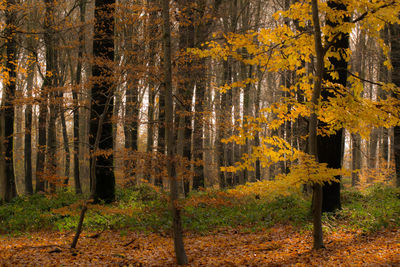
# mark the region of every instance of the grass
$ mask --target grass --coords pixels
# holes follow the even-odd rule
[[[211,190],[209,191],[193,192],[186,201],[182,203],[182,217],[184,228],[188,231],[204,234],[227,228],[233,228],[248,232],[268,228],[276,224],[291,224],[306,229],[310,227],[310,199],[296,194],[284,197],[279,197],[271,201],[252,195],[244,197],[236,197],[223,191]],[[172,225],[172,220],[169,210],[168,196],[163,193],[159,193],[149,186],[143,185],[124,189],[118,189],[116,202],[109,205],[94,205],[89,207],[84,224],[85,228],[93,230],[113,229],[123,232],[127,230],[136,230],[150,232],[160,232],[169,233]],[[82,201],[85,196],[78,196],[71,192],[64,191],[52,196],[38,194],[20,197],[9,203],[0,206],[0,233],[14,234],[47,229],[68,230],[74,229],[77,224]],[[400,190],[389,187],[376,185],[363,192],[352,190],[345,190],[342,194],[343,209],[334,214],[325,214],[323,220],[325,229],[334,230],[339,227],[345,227],[353,229],[360,229],[366,232],[373,232],[387,227],[400,226]]]

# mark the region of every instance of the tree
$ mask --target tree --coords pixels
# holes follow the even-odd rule
[[[14,99],[15,95],[17,74],[16,72],[18,55],[17,54],[16,30],[17,28],[17,6],[15,0],[6,0],[5,19],[5,27],[4,31],[6,56],[5,68],[7,73],[6,77],[5,86],[3,90],[0,115],[0,167],[0,183],[1,187],[4,191],[0,197],[6,201],[9,201],[17,196],[16,186],[14,172],[14,166],[13,161],[14,157],[13,152],[14,124]]]
[[[309,121],[309,153],[316,158],[314,159],[319,161],[318,154],[319,145],[317,138],[318,123],[317,110],[322,89],[322,83],[324,71],[324,51],[321,38],[321,32],[319,16],[318,0],[312,0],[312,18],[314,29],[314,40],[316,59],[316,73],[314,77],[311,104],[313,105]],[[313,217],[313,249],[319,249],[324,247],[323,240],[322,226],[321,217],[323,193],[321,184],[313,182],[313,187],[312,209]]]
[[[391,63],[393,68],[392,71],[392,81],[396,86],[400,87],[400,23],[390,25],[390,30],[391,52],[390,57],[391,55]],[[396,175],[396,186],[400,188],[400,126],[395,126],[394,129],[394,146],[393,144]],[[398,92],[395,92],[394,95],[396,98],[400,100],[400,96]]]
[[[167,152],[168,162],[167,164],[168,176],[170,184],[170,200],[173,219],[173,232],[175,252],[177,263],[179,265],[184,265],[188,262],[184,247],[183,238],[181,216],[178,200],[178,187],[175,166],[176,153],[175,150],[175,140],[173,119],[172,80],[171,47],[171,34],[170,27],[169,4],[169,0],[163,0],[162,5],[163,22],[164,32],[163,40],[164,50],[164,74],[165,108],[165,120],[166,130],[165,135],[167,146]]]
[[[328,57],[328,59],[332,65],[328,73],[326,70],[324,80],[346,87],[347,81],[347,71],[348,61],[344,52],[349,48],[349,33],[340,31],[334,31],[335,35],[332,40],[326,40],[326,49],[329,48],[332,52],[340,55],[339,57],[335,56]],[[340,169],[342,166],[342,162],[344,150],[343,128],[339,129],[333,134],[326,136],[318,135],[318,160],[322,163],[327,163],[330,168]],[[323,193],[322,212],[333,212],[338,209],[341,209],[340,192],[340,182],[331,182],[331,183],[323,185]],[[346,11],[347,9],[346,4],[340,0],[332,0],[328,2],[328,6],[332,12],[345,12],[344,16],[341,20],[333,19],[328,16],[326,24],[334,29],[338,29],[340,26],[350,22],[350,16]],[[321,94],[324,100],[328,100],[331,97],[335,97],[335,94],[331,92],[329,88],[325,87],[322,91]],[[330,74],[332,73],[337,73],[338,77]],[[336,179],[340,180],[340,175]],[[323,125],[323,122],[318,122]]]
[[[93,84],[91,94],[92,101],[90,123],[90,143],[92,148],[91,163],[91,192],[96,202],[102,200],[108,203],[114,201],[115,195],[115,179],[113,167],[113,153],[112,118],[113,104],[114,82],[112,71],[114,59],[114,20],[115,0],[95,0],[95,23],[94,30],[93,51],[94,63],[92,69],[92,80]]]
[[[79,111],[80,113],[79,105],[78,92],[78,88],[81,88],[82,78],[82,61],[84,53],[84,30],[85,18],[86,4],[86,0],[80,0],[79,4],[80,16],[80,24],[79,35],[78,62],[76,70],[76,86],[79,87],[72,91],[72,94],[75,107],[73,115],[73,130],[74,144],[73,148],[74,154],[73,164],[74,174],[75,191],[78,195],[82,193],[80,174],[79,153],[80,133],[80,129],[79,124],[80,120]]]

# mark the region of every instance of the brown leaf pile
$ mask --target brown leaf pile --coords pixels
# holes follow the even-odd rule
[[[186,251],[189,259],[190,266],[285,266],[289,265],[308,266],[334,266],[345,265],[391,266],[400,265],[400,229],[387,230],[373,235],[364,235],[356,231],[342,231],[327,233],[325,237],[326,249],[315,251],[311,250],[312,238],[310,233],[300,233],[290,226],[277,226],[271,229],[254,233],[241,233],[235,230],[228,230],[205,236],[187,234],[185,240]],[[33,233],[22,237],[0,237],[0,266],[69,266],[73,265],[110,266],[175,266],[172,238],[157,234],[125,233],[105,231],[96,238],[91,238],[92,234],[83,235],[78,243],[78,247],[75,251],[68,248],[74,233],[46,232]]]

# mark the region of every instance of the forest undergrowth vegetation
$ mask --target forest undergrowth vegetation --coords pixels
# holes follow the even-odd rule
[[[266,196],[249,192],[238,195],[238,188],[225,190],[210,189],[191,192],[188,198],[181,200],[180,204],[183,211],[183,223],[185,231],[197,234],[205,235],[222,231],[255,232],[259,230],[265,230],[276,225],[291,225],[304,232],[312,229],[310,208],[311,202],[311,197],[301,192],[288,192],[282,195]],[[146,184],[124,188],[119,188],[116,195],[117,199],[114,203],[90,205],[84,223],[84,229],[92,231],[115,230],[123,234],[127,231],[137,231],[170,235],[172,220],[169,210],[167,193]],[[38,194],[15,198],[12,202],[0,205],[0,234],[18,235],[40,230],[72,231],[76,226],[79,219],[80,208],[86,196],[78,195],[68,191],[60,191],[56,194]],[[360,190],[344,188],[342,194],[342,209],[334,214],[323,214],[323,226],[325,231],[329,232],[341,229],[356,231],[360,231],[367,234],[393,227],[400,226],[400,189],[386,185],[378,184]]]

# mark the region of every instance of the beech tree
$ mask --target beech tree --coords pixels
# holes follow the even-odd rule
[[[95,0],[95,18],[93,48],[93,57],[92,80],[93,84],[91,94],[90,140],[91,148],[91,191],[96,201],[104,200],[106,202],[112,202],[115,197],[115,178],[114,174],[112,124],[113,100],[115,84],[113,75],[114,55],[114,20],[115,0]]]
[[[3,74],[4,85],[1,104],[0,119],[0,178],[1,198],[6,201],[9,201],[17,196],[16,186],[14,173],[13,154],[14,122],[14,101],[16,86],[17,74],[16,70],[17,66],[18,55],[16,38],[17,22],[17,6],[15,0],[7,0],[5,6],[5,27],[4,31],[5,45],[5,62],[4,67],[6,75]]]
[[[167,147],[167,154],[168,160],[167,164],[168,176],[170,187],[170,202],[173,220],[173,232],[175,253],[178,266],[179,265],[184,265],[188,262],[184,247],[182,229],[181,214],[178,197],[178,185],[177,181],[175,159],[176,161],[176,144],[173,121],[174,121],[173,103],[172,78],[171,51],[171,38],[169,9],[169,0],[163,0],[162,4],[163,26],[164,63],[163,61],[164,76],[165,116],[166,114],[165,121],[166,129],[165,136]]]
[[[400,23],[390,25],[390,30],[391,52],[390,57],[391,55],[391,63],[393,68],[392,71],[392,81],[396,86],[400,87]],[[400,126],[395,126],[394,129],[394,147],[393,145],[394,151],[395,162],[396,176],[396,186],[400,188]],[[399,93],[396,91],[393,96],[400,100]]]

